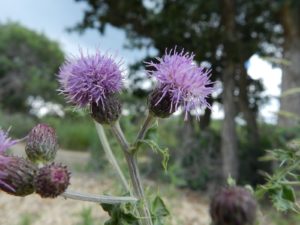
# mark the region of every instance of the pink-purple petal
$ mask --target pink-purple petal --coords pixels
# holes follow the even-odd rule
[[[170,93],[173,95],[171,109],[173,108],[177,109],[180,105],[185,112],[185,117],[187,117],[187,113],[192,110],[198,111],[201,108],[210,107],[210,106],[206,99],[214,90],[213,83],[210,81],[211,71],[203,67],[196,65],[194,61],[194,54],[182,51],[177,53],[176,48],[169,51],[166,50],[165,55],[160,58],[157,58],[158,63],[150,62],[146,62],[147,66],[156,69],[154,70],[148,70],[149,75],[156,78],[158,82],[158,88],[161,88],[163,93]]]

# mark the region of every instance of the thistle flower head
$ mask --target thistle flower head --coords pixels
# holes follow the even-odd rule
[[[36,193],[38,193],[41,197],[46,198],[54,198],[58,196],[64,192],[66,190],[70,183],[69,184],[70,178],[70,173],[68,170],[66,166],[63,166],[59,164],[55,164],[53,163],[51,164],[46,166],[39,169],[34,181],[35,185]]]
[[[59,82],[61,87],[59,92],[64,93],[68,101],[80,107],[84,107],[91,103],[101,104],[102,105],[108,95],[119,92],[122,87],[122,77],[120,67],[120,63],[115,62],[112,56],[103,55],[98,52],[93,55],[84,55],[81,51],[81,56],[78,58],[69,58],[61,67],[58,76]]]
[[[14,145],[19,141],[17,140],[13,140],[8,136],[8,132],[4,132],[1,128],[0,130],[0,154],[2,154],[9,148]]]
[[[213,198],[210,205],[210,214],[212,219],[213,225],[253,225],[255,221],[256,217],[256,202],[250,191],[244,188],[240,187],[228,187],[220,190]]]
[[[57,139],[55,130],[53,128],[46,124],[39,124],[34,127],[33,127],[28,136],[26,145],[25,149],[27,156],[31,161],[36,162],[46,162],[53,161],[56,155],[56,154],[58,147]]]
[[[0,189],[5,192],[12,195],[19,196],[25,196],[33,193],[34,189],[33,182],[36,170],[36,167],[32,163],[28,161],[23,158],[17,157],[13,157],[0,155]]]
[[[160,99],[156,94],[156,103],[152,106],[153,110],[166,96],[170,101],[168,108],[171,114],[181,106],[185,112],[186,117],[189,111],[201,108],[210,107],[206,99],[214,90],[213,83],[209,80],[210,76],[210,70],[200,66],[197,66],[194,61],[194,54],[182,51],[177,53],[176,48],[165,53],[166,54],[161,58],[157,58],[158,63],[151,62],[146,64],[155,70],[148,71],[150,76],[153,76],[158,82],[158,87],[154,90],[160,92]]]

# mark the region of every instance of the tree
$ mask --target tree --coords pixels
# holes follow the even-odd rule
[[[283,55],[284,60],[288,60],[288,64],[282,66],[283,73],[282,76],[281,92],[284,94],[290,91],[292,92],[295,90],[300,88],[300,21],[300,2],[295,0],[286,0],[282,1],[276,1],[275,8],[279,20],[282,25],[284,32]],[[286,127],[292,127],[298,124],[299,126],[300,106],[300,93],[299,91],[289,95],[282,96],[281,101],[280,111],[283,112],[283,115],[279,117],[279,125]],[[295,123],[295,116],[299,119],[297,119],[298,123]],[[286,114],[294,115],[294,116],[286,116]]]
[[[187,50],[195,53],[197,62],[209,62],[212,67],[212,79],[223,81],[223,94],[215,99],[208,99],[212,105],[216,101],[223,102],[225,117],[222,135],[223,143],[223,166],[228,169],[224,170],[224,176],[237,173],[236,150],[238,146],[235,128],[235,117],[241,112],[246,121],[249,128],[249,139],[255,139],[258,144],[258,132],[256,122],[256,117],[258,102],[250,103],[250,95],[249,86],[257,87],[245,72],[244,64],[254,53],[263,51],[261,44],[270,40],[271,32],[270,19],[265,1],[257,0],[249,2],[245,0],[225,1],[221,6],[219,1],[180,0],[148,1],[137,0],[117,2],[112,0],[76,0],[86,2],[89,6],[81,23],[77,24],[76,29],[82,31],[88,28],[98,29],[103,34],[107,24],[123,29],[127,34],[129,42],[128,46],[134,48],[155,48],[159,55],[163,54],[166,47],[170,48],[176,45]],[[208,128],[211,115],[208,109],[201,118],[199,125],[203,130]],[[261,91],[255,88],[255,92]]]
[[[230,175],[236,179],[238,175],[237,154],[237,139],[235,121],[236,111],[236,107],[234,94],[235,82],[235,61],[228,57],[225,59],[226,66],[223,71],[223,97],[222,95],[224,112],[225,117],[223,122],[222,131],[222,142],[221,146],[222,160],[222,165],[223,179]],[[227,54],[233,50],[233,46],[237,40],[236,33],[235,12],[236,8],[234,0],[222,0],[222,24],[224,28],[224,32],[225,36],[224,40],[224,49]]]
[[[57,42],[52,41],[42,34],[37,33],[28,29],[17,23],[8,23],[6,24],[0,24],[0,87],[1,85],[0,96],[1,107],[10,112],[27,112],[30,107],[27,103],[28,96],[39,97],[46,101],[59,101],[56,90],[58,86],[57,85],[55,74],[64,59],[64,55]]]

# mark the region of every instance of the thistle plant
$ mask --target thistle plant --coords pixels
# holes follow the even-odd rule
[[[259,186],[256,192],[257,197],[261,198],[264,196],[268,196],[277,210],[285,212],[289,211],[293,211],[299,214],[300,212],[300,207],[299,200],[297,200],[296,189],[300,187],[300,140],[296,139],[288,142],[286,148],[280,149],[268,150],[266,155],[260,160],[271,161],[277,163],[278,167],[273,174],[264,173],[267,181],[264,185]]]
[[[46,124],[40,124],[33,128],[27,138],[26,151],[27,159],[21,159],[33,168],[24,170],[27,174],[30,169],[31,178],[29,183],[32,187],[32,191],[44,198],[54,198],[60,196],[73,199],[101,203],[104,210],[108,212],[111,218],[106,224],[122,225],[120,224],[163,225],[163,218],[169,214],[161,198],[157,196],[151,198],[145,194],[138,166],[138,153],[143,143],[150,145],[150,147],[160,151],[167,155],[166,150],[161,150],[153,140],[145,140],[145,135],[157,118],[166,118],[172,115],[177,109],[182,108],[186,118],[188,113],[195,114],[198,119],[200,110],[210,106],[206,99],[214,90],[213,83],[209,80],[211,71],[194,63],[194,54],[183,51],[179,52],[175,48],[169,51],[166,50],[165,55],[150,62],[146,62],[148,75],[157,81],[156,85],[148,98],[148,110],[145,120],[136,136],[135,142],[129,143],[119,123],[122,111],[121,102],[119,96],[123,88],[123,74],[121,61],[116,61],[113,56],[99,52],[85,55],[82,51],[78,58],[74,57],[68,59],[60,68],[58,75],[58,81],[60,85],[59,92],[64,95],[67,101],[77,108],[88,109],[91,117],[95,122],[97,131],[103,147],[108,158],[119,175],[128,196],[98,196],[74,192],[67,189],[71,180],[69,171],[65,166],[53,163],[55,158],[58,145],[54,130]],[[103,127],[104,126],[110,129],[119,143],[127,163],[130,178],[130,182],[128,182],[115,157],[108,143]],[[0,165],[8,169],[0,172],[0,186],[2,190],[9,189],[16,190],[14,184],[7,179],[7,171],[14,169],[8,157],[1,156]],[[9,147],[15,143],[3,133],[0,145],[0,150]]]
[[[175,48],[168,51],[160,58],[145,63],[148,76],[155,80],[156,84],[147,100],[148,111],[133,143],[129,143],[119,123],[122,115],[122,106],[120,98],[123,87],[123,73],[121,61],[116,61],[112,55],[103,54],[98,51],[94,54],[85,54],[81,52],[80,56],[67,59],[61,67],[57,76],[60,86],[59,93],[64,95],[67,102],[78,108],[88,109],[91,117],[94,121],[103,149],[125,188],[126,196],[95,195],[76,192],[69,190],[72,181],[70,171],[66,166],[55,162],[58,145],[57,137],[54,129],[47,124],[37,124],[24,139],[16,140],[10,138],[8,133],[0,129],[0,189],[9,194],[21,197],[36,193],[43,198],[55,198],[59,196],[76,200],[100,203],[102,207],[111,217],[105,224],[110,225],[123,225],[127,224],[140,225],[164,225],[164,219],[169,213],[162,199],[158,196],[146,196],[138,166],[138,154],[144,143],[150,146],[153,150],[161,152],[164,157],[163,164],[166,168],[168,156],[167,150],[163,150],[152,140],[145,139],[148,130],[158,118],[165,119],[169,117],[181,107],[185,120],[189,114],[199,117],[201,109],[210,108],[207,98],[214,90],[214,83],[210,81],[210,70],[194,63],[194,54],[183,51],[178,52]],[[300,213],[300,209],[293,187],[299,185],[300,147],[299,141],[290,142],[285,150],[280,149],[269,151],[265,159],[279,161],[279,169],[272,175],[266,174],[267,183],[259,187],[255,194],[259,197],[267,193],[277,209],[285,211],[289,209]],[[255,223],[257,204],[252,194],[245,188],[234,186],[230,186],[221,189],[211,200],[210,211],[213,225],[251,225]],[[119,144],[122,150],[130,177],[129,183],[109,144],[103,126],[111,130]],[[21,140],[26,140],[25,152],[27,157],[23,158],[8,154],[7,150]]]

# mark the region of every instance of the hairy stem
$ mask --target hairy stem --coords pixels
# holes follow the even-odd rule
[[[148,130],[152,124],[152,123],[155,118],[149,111],[147,115],[147,116],[136,138],[134,145],[137,151],[138,147],[138,142],[141,140],[143,140]]]
[[[149,209],[147,200],[144,195],[144,191],[143,189],[136,158],[134,152],[137,152],[135,151],[131,151],[131,148],[126,139],[120,126],[118,120],[117,122],[111,125],[112,131],[118,140],[122,148],[129,168],[129,172],[133,188],[134,196],[138,198],[137,199],[141,200],[142,205],[139,208],[139,214],[141,217],[140,221],[142,225],[153,225],[152,223],[151,214]]]
[[[94,202],[98,203],[117,204],[122,203],[133,202],[133,203],[137,201],[137,198],[131,197],[110,196],[100,195],[95,195],[82,193],[70,191],[65,191],[61,196],[65,198],[76,200]]]
[[[124,134],[122,130],[118,121],[114,123],[111,126],[112,131],[115,136],[120,144],[123,150],[123,151],[128,152],[129,152],[130,148],[130,146],[127,140],[126,139]]]
[[[105,133],[103,128],[101,124],[100,124],[95,121],[95,125],[97,130],[98,136],[105,152],[107,157],[109,161],[117,172],[126,190],[132,195],[131,190],[127,181],[116,159],[111,149],[109,144]]]

